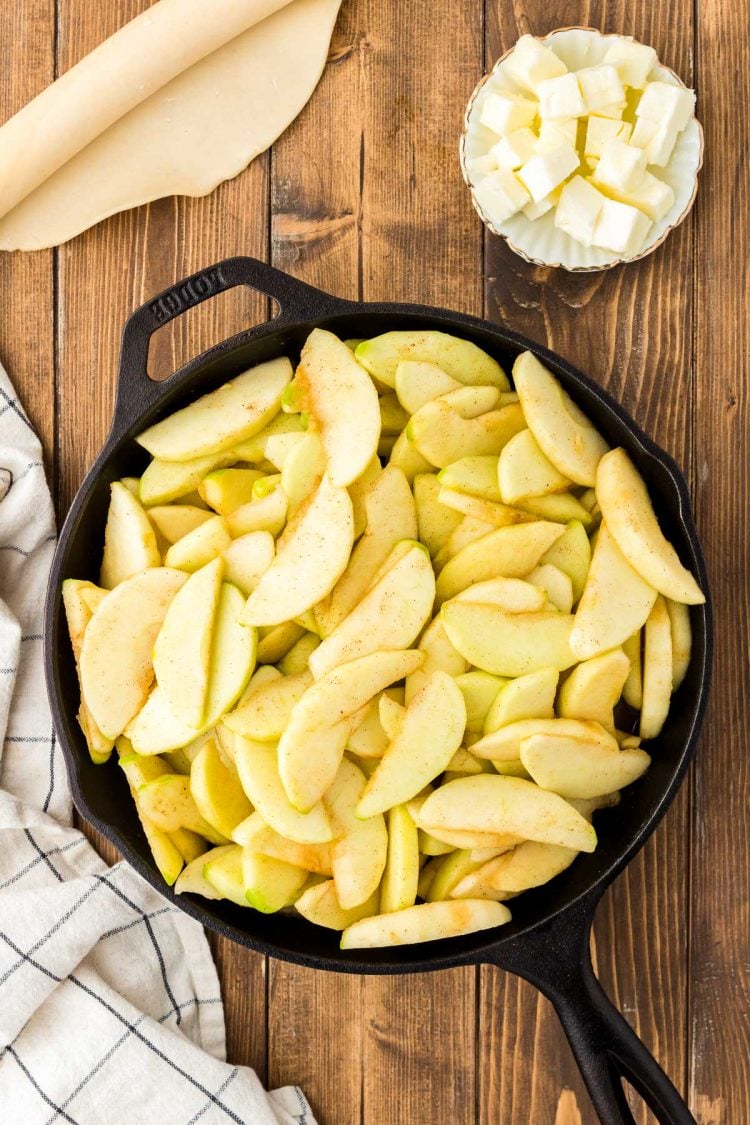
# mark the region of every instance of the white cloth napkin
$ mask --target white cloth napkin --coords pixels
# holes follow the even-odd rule
[[[61,1121],[81,1125],[232,1123],[247,1125],[316,1125],[309,1105],[299,1089],[291,1086],[266,1094],[252,1069],[226,1064],[223,1010],[216,971],[201,927],[165,901],[122,861],[108,869],[81,833],[71,827],[72,806],[62,757],[53,729],[44,686],[42,655],[43,603],[55,539],[54,513],[45,478],[40,444],[4,372],[0,366],[0,766],[0,1121],[13,1125],[52,1125]]]

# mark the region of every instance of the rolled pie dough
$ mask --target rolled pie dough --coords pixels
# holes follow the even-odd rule
[[[168,195],[206,195],[224,180],[234,177],[273,142],[307,103],[322,73],[341,0],[161,0],[75,66],[0,129],[0,223],[0,250],[33,250],[61,244],[110,215]]]

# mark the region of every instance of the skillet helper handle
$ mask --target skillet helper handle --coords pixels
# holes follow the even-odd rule
[[[661,1125],[696,1125],[695,1119],[671,1081],[605,993],[594,973],[590,952],[590,936],[594,913],[600,897],[598,893],[571,907],[552,924],[518,938],[509,948],[498,950],[497,964],[527,979],[550,999],[562,1024],[602,1125],[635,1125],[635,1119],[627,1101],[621,1079],[627,1080],[642,1097]]]
[[[278,303],[280,311],[272,320],[278,326],[331,314],[334,304],[339,311],[343,302],[278,270],[262,261],[249,257],[233,257],[219,262],[176,283],[154,297],[132,313],[125,326],[122,337],[115,420],[118,431],[122,432],[158,398],[164,385],[151,379],[148,374],[148,356],[151,336],[159,329],[190,309],[227,290],[243,285],[264,294]],[[257,325],[251,331],[260,330],[264,325]]]

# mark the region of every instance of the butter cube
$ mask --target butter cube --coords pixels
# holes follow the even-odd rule
[[[490,93],[483,106],[480,118],[480,123],[501,136],[522,128],[532,125],[536,116],[537,106],[535,102],[521,96],[505,91]]]
[[[585,112],[585,106],[577,78],[575,74],[568,73],[559,77],[548,79],[539,83],[537,90],[540,106],[540,116],[544,119],[557,120],[582,116]]]
[[[679,132],[687,125],[694,113],[696,99],[694,91],[669,83],[656,81],[648,83],[636,109],[636,116],[656,122],[667,129]]]
[[[534,93],[540,82],[563,75],[568,72],[565,63],[552,51],[531,35],[523,35],[518,41],[503,65],[504,71],[522,88]]]
[[[563,187],[555,215],[555,226],[568,234],[581,244],[587,247],[592,245],[596,224],[607,198],[592,185],[577,174]]]
[[[593,116],[620,121],[622,119],[623,113],[626,108],[626,101],[599,106],[596,110],[591,111],[591,116]]]
[[[628,143],[632,130],[632,126],[625,122],[613,120],[606,118],[592,116],[588,118],[586,132],[584,148],[584,154],[587,158],[594,157],[600,157],[604,147],[608,141],[615,139]]]
[[[639,117],[636,121],[631,140],[631,144],[643,148],[646,154],[647,164],[665,167],[671,156],[678,137],[677,131],[643,117]]]
[[[566,143],[574,147],[576,146],[578,126],[578,118],[556,120],[542,120],[537,143],[537,151],[543,151],[557,147],[561,144]]]
[[[637,208],[649,217],[652,221],[657,222],[667,213],[674,203],[674,193],[671,186],[645,170],[630,190],[626,191],[619,191],[608,189],[613,198],[620,202],[628,204]]]
[[[530,201],[529,193],[514,173],[506,168],[489,174],[481,182],[475,191],[476,198],[487,217],[495,223],[501,223],[515,214]]]
[[[579,167],[579,155],[573,146],[564,143],[555,148],[539,153],[526,162],[518,172],[518,176],[536,203],[543,199]]]
[[[494,156],[490,152],[467,160],[466,165],[469,172],[472,182],[477,183],[484,176],[492,172],[497,170],[498,166]]]
[[[555,205],[552,196],[548,196],[537,202],[532,201],[523,208],[522,213],[533,222],[549,212]]]
[[[625,85],[638,88],[642,88],[646,85],[648,74],[657,61],[656,51],[651,47],[634,41],[630,38],[618,37],[607,50],[603,61],[612,65],[617,69],[620,79]]]
[[[576,74],[587,112],[591,113],[601,107],[605,107],[625,101],[625,90],[615,66],[603,65],[581,69]]]
[[[643,247],[651,222],[649,218],[635,207],[605,198],[594,229],[592,244],[627,257],[634,255]]]
[[[596,182],[602,186],[626,191],[635,185],[641,174],[646,168],[646,155],[643,150],[615,138],[604,144],[596,172]]]
[[[517,169],[529,159],[535,152],[537,141],[536,135],[528,128],[522,128],[511,133],[501,139],[490,151],[499,168]]]

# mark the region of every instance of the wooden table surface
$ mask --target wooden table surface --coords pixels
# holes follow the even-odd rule
[[[108,431],[121,326],[134,307],[181,276],[230,254],[249,253],[344,297],[429,302],[486,316],[551,346],[607,386],[688,472],[712,579],[717,621],[717,650],[711,708],[694,767],[661,828],[603,901],[595,928],[595,959],[605,987],[682,1090],[701,1125],[745,1125],[750,1119],[750,984],[748,979],[750,856],[747,633],[750,577],[748,562],[748,237],[750,109],[747,76],[749,0],[591,1],[557,0],[344,0],[324,78],[309,106],[277,144],[234,181],[202,200],[170,199],[112,219],[56,251],[0,257],[0,354],[43,437],[61,516]],[[520,35],[577,23],[627,33],[654,45],[662,59],[697,89],[708,148],[695,212],[656,254],[633,266],[585,276],[530,267],[481,230],[458,171],[457,141],[464,105],[481,72]],[[214,939],[224,989],[230,1059],[252,1065],[268,1084],[300,1083],[324,1125],[443,1125],[570,1125],[595,1119],[552,1010],[527,984],[492,969],[466,969],[409,978],[362,979],[293,968]],[[0,6],[3,113],[6,117],[147,4],[148,0],[8,0]],[[267,316],[265,300],[235,291],[161,332],[153,361],[163,374],[222,337]]]

